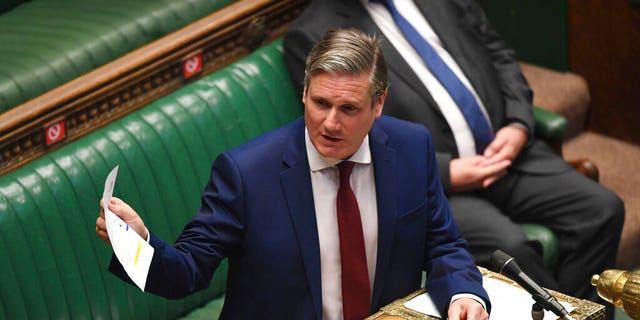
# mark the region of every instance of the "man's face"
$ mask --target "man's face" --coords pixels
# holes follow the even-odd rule
[[[338,159],[346,159],[355,153],[370,130],[374,122],[381,114],[386,93],[377,98],[373,105],[369,89],[369,74],[358,75],[326,73],[320,73],[311,77],[308,88],[305,88],[302,100],[305,106],[305,121],[311,142],[322,156]]]

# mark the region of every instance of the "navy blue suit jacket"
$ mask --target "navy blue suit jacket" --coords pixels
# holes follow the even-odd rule
[[[214,163],[209,182],[202,196],[202,206],[192,221],[188,223],[174,245],[167,244],[151,233],[150,242],[155,250],[145,290],[169,298],[180,298],[207,287],[215,270],[223,259],[228,258],[229,264],[227,290],[221,318],[322,319],[320,252],[309,168],[304,141],[304,121],[300,118],[290,124],[255,139],[235,149],[220,154]],[[379,222],[377,264],[372,296],[371,312],[420,288],[422,270],[428,271],[427,288],[439,309],[444,313],[453,294],[467,292],[480,296],[489,304],[488,297],[481,285],[482,278],[453,220],[440,183],[430,135],[425,127],[383,116],[376,120],[369,134],[376,184]],[[113,258],[112,271],[126,279],[121,268]]]

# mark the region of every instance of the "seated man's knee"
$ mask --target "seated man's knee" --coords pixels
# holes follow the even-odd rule
[[[619,229],[621,229],[624,222],[625,216],[625,208],[624,203],[621,198],[611,191],[607,190],[603,192],[597,200],[600,205],[601,209],[601,213],[605,219],[610,225],[615,226]]]
[[[505,241],[499,245],[499,249],[515,257],[520,256],[526,255],[536,257],[542,257],[542,248],[540,243],[536,241],[527,239],[528,238],[524,237],[516,240],[514,239],[511,241]]]

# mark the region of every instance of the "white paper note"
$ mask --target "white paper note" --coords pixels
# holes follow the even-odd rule
[[[503,281],[485,276],[483,279],[483,286],[487,292],[491,301],[492,307],[490,317],[491,320],[530,319],[531,319],[531,310],[534,300],[528,292],[521,288]],[[406,302],[404,306],[410,309],[432,316],[441,318],[441,316],[428,294],[424,293]],[[554,320],[558,318],[554,313],[545,310],[544,320]],[[559,301],[568,312],[574,311],[575,307],[564,301]]]
[[[154,250],[151,246],[121,219],[115,214],[108,209],[108,204],[111,199],[113,192],[118,171],[118,165],[108,174],[103,193],[103,200],[107,230],[112,247],[116,256],[126,272],[132,280],[140,289],[144,291],[147,277]]]

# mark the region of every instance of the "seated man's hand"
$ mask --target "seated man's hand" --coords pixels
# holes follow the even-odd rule
[[[490,160],[494,162],[504,160],[509,160],[514,161],[527,141],[528,137],[527,131],[523,128],[516,126],[505,126],[496,132],[496,135],[494,139],[486,148],[483,155]]]
[[[453,192],[459,192],[470,191],[482,188],[486,188],[495,181],[504,176],[507,172],[507,168],[512,162],[506,159],[494,161],[489,160],[482,156],[475,156],[471,157],[451,159],[450,164],[450,181]]]
[[[477,301],[470,298],[461,298],[452,302],[449,307],[448,312],[448,320],[489,320],[489,315],[482,305]]]
[[[148,233],[143,221],[139,216],[128,204],[116,197],[112,197],[110,202],[108,205],[109,210],[121,218],[124,222],[144,239],[148,240]],[[101,208],[99,216],[96,221],[96,233],[104,242],[110,245],[111,244],[106,227],[105,214],[103,201],[100,199],[100,206]]]

